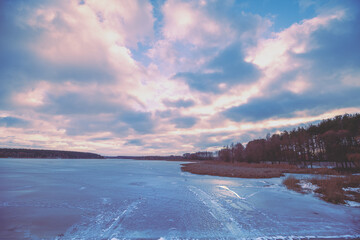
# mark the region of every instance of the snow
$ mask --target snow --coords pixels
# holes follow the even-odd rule
[[[305,180],[301,180],[300,183],[299,183],[303,190],[311,191],[312,192],[319,188],[317,185],[312,184],[312,183]]]
[[[347,187],[349,188],[343,188],[344,191],[350,191],[360,193],[360,188],[359,187],[357,188]]]
[[[354,201],[346,200],[345,202],[347,203],[345,204],[351,207],[360,207],[360,203]]]
[[[259,179],[244,179],[197,175],[180,172],[180,162],[118,160],[114,159],[94,160],[2,159],[0,163],[0,216],[5,220],[0,223],[0,239],[108,239],[112,240],[125,239],[296,239],[327,238],[360,238],[360,208],[348,206],[355,204],[351,202],[346,206],[327,203],[312,195],[295,194],[282,185],[283,178]],[[316,186],[304,182],[302,187],[314,190]]]

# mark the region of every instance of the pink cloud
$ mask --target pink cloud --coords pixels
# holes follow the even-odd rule
[[[152,7],[150,3],[137,1],[109,1],[105,2],[91,1],[86,1],[85,5],[80,5],[75,1],[64,1],[59,4],[49,4],[37,9],[31,9],[28,18],[23,19],[23,23],[33,28],[41,30],[41,34],[37,42],[33,43],[32,45],[36,52],[43,57],[51,61],[59,63],[70,62],[94,65],[103,64],[107,61],[107,53],[117,46],[122,47],[136,47],[137,43],[153,37],[153,27],[154,19],[152,15]]]
[[[205,4],[194,2],[183,2],[175,0],[169,0],[163,5],[164,21],[165,24],[163,29],[163,33],[166,38],[174,41],[183,40],[195,45],[205,45],[209,46],[214,45],[230,43],[234,36],[230,28],[226,22],[221,22],[209,16],[204,8]]]
[[[297,66],[296,64],[289,64],[289,53],[304,53],[316,47],[316,46],[309,38],[311,33],[321,28],[326,28],[333,20],[341,20],[345,15],[344,11],[339,11],[332,13],[334,14],[315,17],[311,19],[304,20],[300,23],[295,23],[288,28],[278,33],[273,34],[273,38],[267,38],[260,40],[258,44],[255,47],[248,49],[247,54],[246,61],[251,62],[263,69],[269,69],[277,68],[283,70],[290,70],[290,69]]]

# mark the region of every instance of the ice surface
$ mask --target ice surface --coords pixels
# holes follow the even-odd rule
[[[262,179],[243,179],[195,175],[180,171],[180,162],[118,160],[114,159],[98,160],[22,159],[0,159],[0,239],[145,239],[268,239],[331,238],[353,238],[360,237],[360,208],[338,205],[327,203],[312,195],[304,195],[288,190],[281,183],[284,178]]]

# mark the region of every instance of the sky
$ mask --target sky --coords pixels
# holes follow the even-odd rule
[[[245,144],[251,140],[299,126],[306,126],[337,115],[360,113],[360,1],[270,0],[207,0],[191,1],[169,0],[111,0],[105,1],[87,0],[35,1],[1,0],[0,5],[0,147],[68,150],[94,152],[105,155],[166,155],[200,151],[215,151],[228,144],[239,142]]]

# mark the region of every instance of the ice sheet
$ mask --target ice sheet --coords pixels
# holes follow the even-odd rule
[[[193,175],[189,173],[180,172],[180,162],[118,160],[114,159],[101,160],[19,159],[0,159],[0,239],[168,239],[285,239],[314,238],[353,238],[360,237],[360,208],[329,204],[310,194],[306,195],[287,190],[282,184],[282,178],[266,179],[243,179]]]

